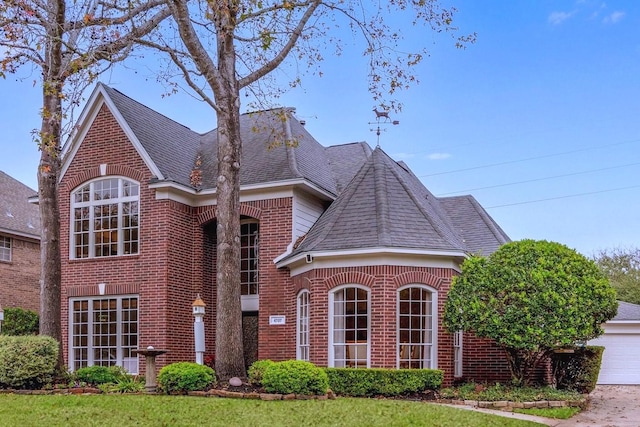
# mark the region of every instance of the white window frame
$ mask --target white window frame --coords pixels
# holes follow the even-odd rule
[[[454,361],[454,377],[459,378],[463,376],[463,331],[462,330],[454,332],[453,337]]]
[[[296,329],[296,356],[297,360],[310,361],[310,291],[303,289],[298,294],[296,301],[297,310]]]
[[[256,292],[245,294],[241,289],[241,303],[242,311],[259,311],[259,241],[260,225],[258,220],[252,219],[244,219],[240,221],[241,227],[241,246],[243,237],[248,235],[242,234],[242,229],[243,225],[254,224],[258,227],[255,233],[257,233],[254,243],[254,257],[246,259],[250,263],[254,263],[254,266],[249,266],[247,272],[249,275],[253,274],[256,288]],[[242,267],[242,245],[241,248],[241,273],[245,271]],[[241,286],[245,285],[241,276]],[[245,283],[250,287],[252,283]]]
[[[10,237],[6,236],[0,236],[0,261],[5,262],[12,262],[12,241]]]
[[[331,290],[329,293],[328,303],[329,301],[328,314],[329,319],[328,326],[328,367],[364,367],[358,365],[357,361],[366,359],[366,368],[370,368],[371,340],[371,290],[366,286],[355,284],[349,284],[340,286]],[[354,301],[359,301],[357,298],[357,290],[365,290],[367,297],[366,301],[367,313],[366,331],[367,339],[363,342],[357,341],[353,343],[347,342],[346,337],[340,342],[336,342],[335,337],[335,332],[336,323],[342,322],[342,326],[341,330],[347,331],[352,330],[357,334],[358,328],[356,324],[353,328],[346,329],[346,324],[347,313],[336,313],[336,308],[341,309],[338,305],[340,301],[336,301],[336,295],[340,292],[345,292],[350,288],[356,289],[356,298]],[[349,361],[355,359],[355,365],[349,365]],[[354,313],[355,321],[356,323],[358,313]],[[350,353],[356,354],[355,358],[350,357]],[[343,355],[341,357],[336,357],[337,352]],[[351,301],[342,301],[344,304]]]
[[[112,300],[116,300],[116,318],[115,322],[116,328],[116,342],[115,349],[116,353],[113,365],[124,367],[130,374],[139,374],[138,356],[129,355],[127,358],[124,354],[125,348],[130,350],[139,347],[140,331],[140,299],[138,295],[116,295],[70,298],[69,301],[69,349],[68,366],[70,371],[74,371],[78,368],[85,366],[94,366],[96,361],[94,350],[96,347],[94,344],[95,333],[94,308],[94,302],[99,301]],[[122,301],[126,299],[137,299],[136,327],[137,333],[128,335],[136,337],[136,346],[131,345],[124,347],[123,342],[123,314]],[[74,342],[76,327],[76,323],[73,316],[77,313],[74,309],[74,303],[87,301],[86,332],[86,345],[75,345]],[[86,348],[87,354],[86,363],[76,366],[76,361],[75,349]]]
[[[409,284],[398,288],[396,296],[397,305],[396,328],[397,339],[396,348],[397,368],[403,368],[403,361],[407,361],[406,357],[403,357],[405,352],[409,351],[409,363],[416,360],[421,364],[421,369],[437,369],[438,325],[438,295],[435,289],[423,284]],[[423,342],[419,343],[410,342],[406,343],[401,343],[401,301],[400,296],[402,291],[412,288],[417,288],[431,294],[431,324],[419,329],[423,332],[431,331],[431,342],[426,341],[423,334]],[[411,358],[411,354],[414,350],[416,345],[423,347],[423,355],[421,359],[415,359]]]
[[[71,194],[70,207],[70,236],[69,255],[70,259],[81,259],[136,255],[140,253],[140,184],[136,181],[121,176],[108,176],[93,180],[83,184],[74,190]],[[116,227],[108,228],[104,231],[111,234],[116,233],[116,240],[115,244],[97,242],[96,236],[99,232],[96,228],[96,210],[100,207],[106,205],[117,205],[117,212],[114,216],[117,221]],[[112,198],[95,199],[95,186],[110,180],[117,180],[117,196]],[[130,238],[126,243],[135,246],[136,250],[125,251],[125,216],[136,217],[137,225],[126,228],[137,235],[136,239]],[[116,253],[107,255],[96,255],[96,247],[100,245],[104,248],[116,246]],[[135,195],[123,196],[123,190],[125,182],[131,189],[135,189]],[[126,213],[123,207],[125,203],[135,204],[135,211]],[[77,256],[77,248],[87,246],[87,255]],[[86,216],[80,219],[76,219],[76,210],[86,210]],[[81,226],[83,221],[87,222],[87,230],[76,230],[76,225]],[[76,196],[81,197],[82,192],[87,192],[88,200],[76,200]],[[80,245],[75,238],[84,239]]]

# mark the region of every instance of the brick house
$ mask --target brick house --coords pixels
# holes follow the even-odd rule
[[[0,306],[4,308],[8,307],[25,309],[39,312],[40,278],[40,217],[38,205],[29,203],[29,198],[37,195],[37,191],[33,190],[0,170]]]
[[[474,377],[504,373],[504,363],[488,363],[497,349],[489,342],[446,333],[439,320],[451,280],[468,253],[491,253],[510,239],[472,196],[437,198],[430,193],[404,163],[394,161],[379,148],[371,149],[365,142],[324,147],[317,142],[288,108],[241,115],[243,152],[241,175],[241,283],[246,364],[258,359],[305,359],[322,366],[443,368],[447,385],[462,375]],[[97,85],[80,117],[76,135],[65,148],[60,187],[62,254],[62,283],[64,354],[71,370],[94,364],[118,364],[135,373],[143,370],[132,350],[149,346],[171,350],[159,358],[159,365],[194,358],[192,302],[199,293],[207,306],[205,321],[207,355],[213,355],[215,338],[216,276],[216,130],[200,135],[103,84]]]

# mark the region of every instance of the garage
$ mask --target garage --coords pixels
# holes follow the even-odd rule
[[[605,324],[604,328],[605,334],[589,342],[590,345],[605,346],[603,358],[598,380],[598,384],[640,384],[640,305],[623,302],[619,302],[618,313],[615,318]]]

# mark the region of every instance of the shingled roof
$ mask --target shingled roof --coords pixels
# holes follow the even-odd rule
[[[10,234],[27,237],[35,239],[40,239],[40,219],[39,208],[37,205],[29,203],[28,198],[38,195],[36,191],[23,184],[0,170],[0,232]]]
[[[344,172],[332,170],[331,157],[295,117],[292,109],[281,108],[244,114],[240,118],[240,129],[243,146],[240,185],[250,185],[300,179],[304,179],[334,195],[338,194],[337,179],[342,181],[346,178]],[[103,89],[164,178],[188,186],[192,186],[190,177],[199,156],[201,162],[202,180],[199,189],[214,189],[217,173],[217,129],[200,134],[128,97],[117,90],[100,83],[98,87]],[[347,161],[351,170],[357,170],[364,159],[362,157]]]
[[[410,170],[394,161],[380,148],[376,148],[346,188],[312,227],[303,241],[289,257],[308,252],[320,252],[372,248],[394,248],[465,253],[480,251],[491,252],[501,244],[509,240],[499,227],[489,227],[480,214],[485,211],[466,208],[462,209],[455,219],[450,218],[440,199],[433,196]],[[460,233],[458,229],[467,220],[472,224],[473,232]],[[460,199],[468,203],[469,199]]]
[[[617,315],[611,321],[640,321],[640,305],[629,303],[628,302],[618,301],[618,308]]]

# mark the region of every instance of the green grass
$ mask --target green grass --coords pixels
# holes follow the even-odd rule
[[[581,394],[573,391],[559,390],[548,387],[512,387],[500,384],[490,385],[492,386],[470,383],[457,387],[440,389],[439,394],[441,399],[447,399],[473,400],[486,401],[501,401],[506,400],[516,402],[523,402],[549,400],[556,400],[577,401],[584,397]]]
[[[343,398],[324,401],[313,400],[303,401],[269,401],[176,396],[119,395],[24,395],[0,394],[0,426],[118,426],[223,426],[227,427],[258,426],[408,426],[502,426],[511,427],[540,426],[540,424],[429,403],[391,400]]]
[[[579,412],[580,412],[580,408],[572,407],[562,407],[558,408],[541,408],[517,409],[513,409],[513,412],[521,413],[531,415],[544,417],[558,419],[568,419]]]

